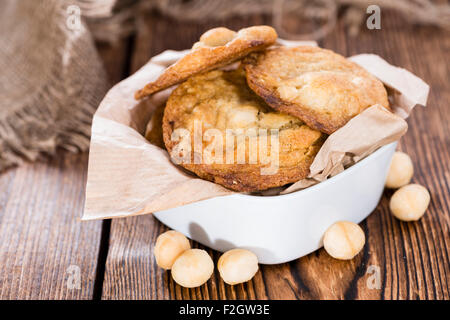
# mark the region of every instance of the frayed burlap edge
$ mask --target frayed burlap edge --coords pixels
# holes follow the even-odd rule
[[[40,78],[36,86],[20,95],[11,91],[0,93],[4,104],[0,112],[0,171],[10,166],[20,164],[25,160],[32,161],[39,159],[44,155],[53,155],[58,147],[74,152],[87,151],[89,144],[92,116],[101,100],[109,87],[105,72],[90,35],[82,23],[78,29],[69,29],[66,23],[67,19],[66,12],[67,3],[63,1],[52,1],[42,5],[36,2],[29,2],[29,12],[36,10],[50,10],[48,14],[57,14],[55,19],[49,19],[49,23],[54,23],[51,28],[52,32],[47,34],[41,41],[47,41],[55,47],[54,56],[38,58],[32,56],[40,53],[33,52],[33,48],[26,48],[27,40],[22,44],[25,50],[14,54],[21,54],[30,55],[30,63],[38,61],[44,63],[48,63],[49,74]],[[4,79],[18,77],[25,82],[39,76],[27,74],[17,70],[16,74],[4,75]],[[22,6],[19,11],[10,11],[14,4],[9,3],[10,12],[24,15],[16,19],[33,19],[34,14],[27,15]],[[0,50],[0,58],[4,59],[3,64],[8,63],[8,50]],[[27,71],[34,69],[28,67]]]

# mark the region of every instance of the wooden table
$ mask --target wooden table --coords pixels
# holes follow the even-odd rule
[[[320,46],[332,49],[346,56],[366,52],[379,54],[392,64],[409,69],[431,85],[428,108],[417,107],[408,121],[410,129],[400,142],[400,148],[411,156],[415,166],[414,181],[427,187],[431,194],[431,203],[426,214],[419,222],[405,223],[393,218],[388,209],[388,201],[392,191],[386,191],[377,209],[361,224],[366,234],[367,242],[362,253],[350,262],[338,261],[329,257],[323,249],[290,263],[273,266],[263,266],[252,281],[232,287],[224,284],[216,271],[207,284],[195,289],[182,288],[174,283],[168,272],[164,272],[156,266],[152,253],[152,245],[159,234],[167,229],[150,215],[115,220],[81,222],[88,155],[61,152],[48,162],[29,164],[3,172],[0,178],[0,298],[7,299],[450,299],[450,227],[449,204],[450,193],[449,146],[450,99],[448,54],[450,47],[450,34],[432,27],[413,27],[396,15],[382,11],[382,30],[363,30],[355,39],[347,35],[342,20],[333,33],[320,42]],[[208,24],[182,23],[151,13],[139,20],[139,34],[114,46],[98,45],[113,83],[134,72],[152,56],[166,49],[186,49],[208,28],[223,24],[235,29],[250,25],[271,23],[270,17],[260,16],[242,18]],[[376,288],[373,271],[379,270],[380,287]],[[208,250],[217,262],[219,253]],[[75,282],[79,274],[80,286]],[[291,29],[299,28],[292,22]]]

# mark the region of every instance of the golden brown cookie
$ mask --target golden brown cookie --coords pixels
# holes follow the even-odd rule
[[[143,89],[139,90],[135,93],[135,98],[140,99],[179,83],[196,74],[224,66],[247,55],[252,52],[261,50],[275,43],[277,35],[274,29],[268,26],[256,26],[242,29],[237,32],[222,27],[209,30],[201,36],[200,41],[194,44],[192,51],[164,71],[157,80],[146,85]]]
[[[247,86],[244,71],[239,69],[232,71],[216,70],[192,77],[175,89],[167,101],[163,119],[163,134],[164,142],[174,162],[203,178],[237,191],[251,192],[284,185],[305,178],[309,172],[309,167],[325,138],[324,134],[310,128],[297,118],[273,110]],[[195,142],[194,135],[201,136]]]
[[[322,132],[330,134],[346,124],[353,117],[374,104],[379,104],[389,109],[387,93],[382,83],[360,66],[329,50],[308,46],[301,46],[292,48],[282,47],[267,50],[261,53],[254,53],[245,58],[243,62],[247,75],[248,85],[272,107],[279,111],[298,117],[311,127]]]
[[[151,117],[148,123],[146,128],[145,137],[150,143],[159,147],[163,149],[165,148],[163,139],[162,128],[162,119],[163,117],[165,104],[161,104],[156,108]]]

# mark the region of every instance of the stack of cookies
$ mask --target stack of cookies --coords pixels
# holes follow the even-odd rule
[[[163,144],[171,156],[173,162],[202,178],[217,183],[235,191],[246,192],[260,191],[289,184],[307,177],[311,163],[328,135],[342,127],[352,118],[376,103],[389,109],[387,93],[382,83],[358,65],[331,51],[311,46],[287,47],[274,45],[278,36],[273,28],[266,26],[254,26],[237,32],[224,28],[216,28],[205,32],[187,55],[171,66],[155,81],[148,84],[134,95],[136,99],[142,99],[176,84],[180,84],[171,94],[164,108],[155,113],[147,136],[151,142]]]

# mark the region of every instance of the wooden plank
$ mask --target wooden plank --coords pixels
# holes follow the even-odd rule
[[[112,85],[118,82],[124,78],[129,74],[129,62],[130,54],[132,43],[132,39],[129,38],[120,40],[115,43],[96,43],[96,46]]]
[[[362,225],[366,233],[367,243],[363,252],[351,261],[338,261],[329,257],[323,249],[293,262],[274,266],[263,266],[253,280],[245,284],[229,286],[222,282],[216,270],[211,280],[200,288],[186,289],[175,284],[168,273],[158,268],[153,257],[153,245],[158,235],[168,229],[150,215],[113,220],[111,227],[110,244],[103,287],[103,299],[444,299],[449,299],[450,270],[449,249],[449,163],[448,100],[448,67],[445,55],[448,50],[449,40],[442,31],[429,27],[419,29],[412,27],[393,14],[383,12],[382,30],[363,30],[357,38],[346,37],[344,24],[340,21],[335,32],[322,41],[321,45],[346,55],[368,52],[377,53],[392,63],[407,68],[426,80],[432,88],[428,109],[417,108],[409,120],[410,128],[399,147],[411,155],[415,165],[414,181],[423,184],[430,190],[432,201],[426,215],[420,222],[404,223],[393,218],[388,211],[388,202],[392,192],[386,191],[377,209]],[[236,29],[243,26],[270,22],[267,18],[237,19],[209,24],[182,23],[153,14],[145,17],[140,21],[139,34],[136,38],[131,70],[136,70],[153,55],[167,49],[184,49],[189,47],[204,30],[216,25],[226,25]],[[379,270],[380,288],[372,288],[373,275],[370,270]],[[220,254],[208,249],[216,263]],[[298,26],[292,23],[293,31],[298,31]]]
[[[92,299],[96,290],[95,284],[102,228],[102,221],[80,222],[83,206],[88,154],[76,154],[60,151],[54,158],[31,164],[27,164],[7,170],[0,175],[0,251],[0,299]],[[122,76],[120,65],[124,60],[126,49],[121,43],[115,46],[99,45],[100,54],[103,58],[112,82],[117,82]],[[80,280],[78,286],[77,279],[78,275]]]
[[[87,155],[83,154],[75,155],[67,153],[59,153],[57,157],[47,163],[26,164],[18,168],[11,169],[0,176],[0,183],[3,192],[0,210],[0,265],[2,266],[0,274],[0,299],[87,299],[92,298],[101,228],[101,222],[81,223],[79,219],[83,205]],[[78,273],[80,281],[78,286],[75,281]]]

